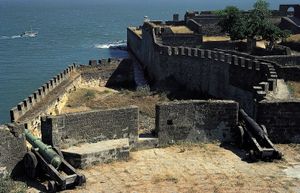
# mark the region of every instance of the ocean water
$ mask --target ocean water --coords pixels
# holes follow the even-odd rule
[[[235,5],[242,9],[250,9],[255,1],[248,0],[225,0],[221,1],[201,0],[85,0],[0,0],[0,123],[4,123],[9,122],[9,109],[25,98],[55,75],[72,63],[87,63],[89,59],[97,59],[111,57],[126,57],[126,52],[113,50],[108,49],[110,45],[124,44],[126,40],[126,27],[142,25],[143,17],[147,15],[151,19],[168,20],[172,19],[172,13],[179,13],[182,19],[186,10],[203,10],[222,9],[228,5]],[[38,31],[38,36],[34,38],[29,38],[21,37],[20,34],[25,31],[30,30],[31,26],[33,30]],[[281,0],[269,1],[271,8],[278,8],[280,3],[300,3],[295,0],[291,0],[288,2]]]

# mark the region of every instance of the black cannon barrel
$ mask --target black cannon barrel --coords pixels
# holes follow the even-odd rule
[[[239,112],[240,117],[244,120],[247,127],[247,128],[251,130],[251,131],[254,135],[259,137],[263,139],[265,135],[265,133],[261,127],[249,116],[248,115],[243,109],[240,109]]]

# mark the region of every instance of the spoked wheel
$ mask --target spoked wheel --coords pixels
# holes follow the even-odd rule
[[[55,182],[55,181],[50,180],[48,183],[48,191],[49,193],[53,193],[57,192],[57,186]]]
[[[33,178],[37,177],[36,176],[36,170],[38,162],[36,157],[34,153],[30,152],[28,152],[25,154],[24,161],[25,169],[25,173],[28,177]]]

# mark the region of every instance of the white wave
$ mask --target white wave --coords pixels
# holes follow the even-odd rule
[[[10,39],[22,38],[22,36],[20,35],[15,35],[11,36],[1,36],[0,38],[1,40]]]
[[[122,40],[123,41],[118,41],[109,43],[99,44],[95,44],[94,47],[100,49],[107,49],[120,46],[126,46],[126,41]]]
[[[11,36],[11,39],[21,38],[23,36],[19,35],[13,35],[15,36]]]

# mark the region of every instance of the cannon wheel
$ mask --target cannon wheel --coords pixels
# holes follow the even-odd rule
[[[31,178],[35,178],[36,174],[36,170],[38,162],[36,157],[34,153],[30,151],[26,153],[24,158],[25,172],[27,176]]]
[[[57,192],[57,186],[55,182],[55,181],[50,180],[48,183],[48,191],[49,193],[53,193]]]
[[[58,147],[53,147],[53,149],[61,158],[65,158],[64,157],[62,153]]]

